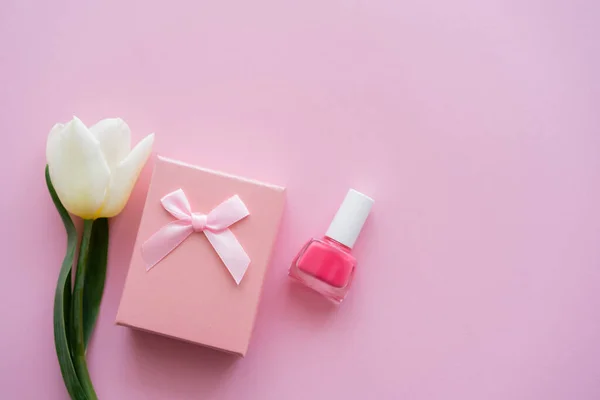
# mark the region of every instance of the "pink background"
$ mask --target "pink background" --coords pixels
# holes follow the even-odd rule
[[[0,6],[0,87],[2,266],[0,314],[0,392],[6,399],[67,398],[52,345],[52,297],[65,245],[64,231],[45,188],[43,178],[45,139],[52,124],[78,114],[87,124],[111,115],[127,119],[137,140],[151,131],[157,132],[156,153],[287,186],[288,201],[248,356],[240,360],[202,348],[113,325],[149,178],[148,165],[126,210],[112,221],[107,289],[97,331],[88,354],[91,371],[100,399],[385,399],[588,400],[600,398],[600,89],[599,2],[595,0],[307,1],[48,1],[4,0]],[[375,209],[355,250],[361,266],[351,295],[338,310],[287,281],[286,270],[291,259],[309,235],[323,233],[344,192],[351,186],[376,198]]]

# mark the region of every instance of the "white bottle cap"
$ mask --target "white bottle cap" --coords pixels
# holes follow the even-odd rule
[[[374,201],[369,197],[351,188],[347,194],[343,202],[339,208],[325,235],[326,236],[346,246],[352,248],[368,216]]]

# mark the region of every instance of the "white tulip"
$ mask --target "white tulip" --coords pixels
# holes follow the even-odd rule
[[[89,128],[76,116],[66,124],[56,124],[49,133],[47,143],[46,154],[50,177],[57,194],[64,206],[69,212],[85,219],[92,219],[114,216],[121,212],[128,200],[135,183],[152,150],[154,134],[150,134],[137,144],[134,149],[130,151],[130,128],[121,118],[111,118],[102,120]]]

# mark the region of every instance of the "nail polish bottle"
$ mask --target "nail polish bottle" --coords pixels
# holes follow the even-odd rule
[[[345,298],[353,278],[356,265],[356,260],[351,252],[353,246],[367,218],[373,203],[372,199],[354,189],[350,189],[326,232],[325,236],[321,239],[313,238],[302,248],[294,260],[289,272],[290,276],[306,286],[316,291],[335,303],[339,303]]]

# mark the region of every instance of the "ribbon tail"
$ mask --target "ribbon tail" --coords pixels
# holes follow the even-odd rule
[[[146,266],[147,271],[158,263],[177,247],[194,231],[190,221],[176,220],[163,227],[157,232],[142,244],[142,257]]]
[[[216,232],[204,231],[207,238],[223,262],[238,286],[239,285],[249,266],[250,262],[250,258],[249,257],[235,236],[229,229],[222,230],[224,231]]]

